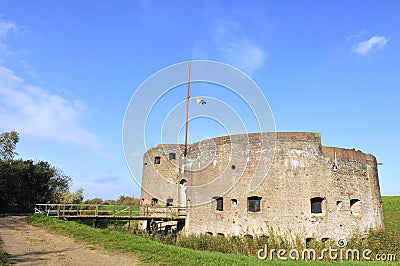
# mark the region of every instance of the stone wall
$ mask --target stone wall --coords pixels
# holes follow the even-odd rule
[[[376,160],[374,156],[353,150],[322,146],[320,133],[286,132],[277,133],[257,133],[220,137],[189,145],[187,158],[182,157],[183,145],[160,145],[149,150],[144,156],[141,199],[143,205],[153,204],[156,197],[157,204],[165,206],[168,200],[174,204],[189,207],[185,230],[187,234],[198,234],[202,233],[232,235],[242,234],[259,235],[267,234],[270,229],[285,234],[299,234],[305,238],[338,238],[347,237],[357,231],[363,231],[369,228],[383,228],[383,222]],[[252,197],[260,197],[260,210],[255,212],[249,211],[248,201]],[[312,200],[317,211],[311,211]]]

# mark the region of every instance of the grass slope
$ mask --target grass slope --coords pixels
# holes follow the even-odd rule
[[[400,196],[383,196],[382,199],[382,206],[384,217],[385,229],[390,230],[400,231]]]

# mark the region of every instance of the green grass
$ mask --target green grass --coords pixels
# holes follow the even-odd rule
[[[105,214],[112,215],[114,211],[115,212],[115,216],[138,216],[139,214],[139,206],[131,206],[131,211],[125,206],[102,206],[103,211],[104,210],[106,210],[110,211]]]
[[[314,262],[298,261],[282,261],[275,259],[271,261],[267,259],[263,261],[254,256],[248,256],[207,251],[198,251],[190,249],[148,240],[141,237],[103,229],[95,229],[88,226],[74,222],[61,221],[54,218],[47,218],[41,215],[36,215],[26,218],[30,223],[74,238],[89,245],[105,249],[125,252],[135,257],[145,264],[168,265],[264,265],[268,264],[275,265],[377,265],[399,265],[399,258],[396,256],[397,262],[379,262],[375,261],[367,262],[362,262],[344,261],[343,263],[315,261]],[[371,247],[380,252],[394,252],[399,255],[400,243],[400,197],[382,197],[383,201],[383,208],[386,228],[386,232],[380,231],[370,233],[367,239],[360,237],[348,242],[350,246],[360,248]]]
[[[382,206],[383,210],[385,227],[387,230],[391,230],[400,231],[400,196],[383,196],[382,199]]]

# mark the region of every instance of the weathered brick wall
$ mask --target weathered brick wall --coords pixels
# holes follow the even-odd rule
[[[335,238],[346,237],[357,231],[363,231],[367,228],[383,228],[383,222],[376,159],[372,155],[353,150],[322,146],[320,133],[281,132],[279,133],[254,133],[246,135],[224,136],[200,142],[189,146],[187,159],[180,156],[184,147],[177,145],[161,145],[148,151],[144,157],[142,193],[143,204],[150,204],[153,197],[158,198],[160,204],[165,204],[167,199],[173,199],[174,204],[190,205],[185,229],[188,234],[210,233],[265,235],[269,229],[283,233],[295,234],[315,238]],[[261,212],[248,212],[247,199],[253,196],[261,197]],[[322,213],[315,214],[311,213],[311,198],[322,198]],[[216,197],[223,197],[223,211],[216,210]],[[176,160],[168,160],[171,152],[176,153]],[[156,156],[161,157],[160,164],[153,164]],[[338,170],[334,172],[335,152]],[[183,178],[186,182],[184,188],[179,184]],[[350,208],[350,201],[357,202]],[[260,182],[259,186],[251,186]]]

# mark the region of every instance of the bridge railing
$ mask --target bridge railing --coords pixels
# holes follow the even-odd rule
[[[174,218],[178,218],[186,215],[186,207],[170,206],[156,206],[146,205],[140,206],[109,205],[87,204],[36,204],[35,212],[47,215],[48,216],[57,216],[58,218],[79,217],[117,217],[130,217],[139,216],[143,217]]]
[[[186,209],[185,207],[173,206],[160,206],[154,205],[156,206],[150,205],[144,205],[140,206],[140,216],[151,217],[159,217],[172,218],[176,218],[184,216],[186,216]]]
[[[66,217],[71,216],[123,216],[130,217],[139,215],[139,206],[104,205],[92,204],[36,204],[35,212],[49,215],[50,216]]]

